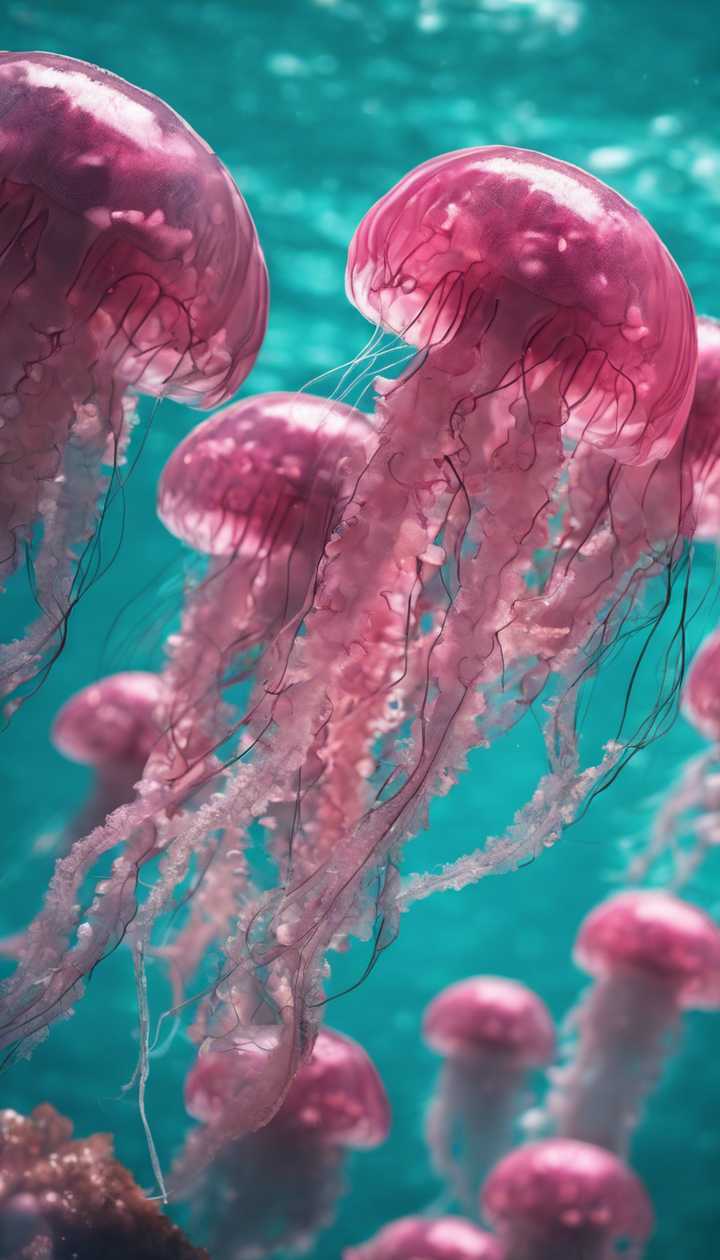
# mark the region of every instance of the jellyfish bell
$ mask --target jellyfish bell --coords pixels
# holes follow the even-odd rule
[[[112,771],[128,764],[142,768],[158,738],[157,710],[163,695],[162,681],[157,674],[136,671],[112,675],[91,684],[75,694],[62,707],[54,720],[51,736],[56,748],[68,759],[87,765]]]
[[[158,515],[169,531],[196,550],[215,556],[236,556],[245,560],[267,555],[273,548],[289,548],[313,528],[328,533],[341,511],[369,449],[372,430],[366,417],[352,407],[311,395],[276,392],[242,399],[196,427],[177,447],[163,469],[158,492]]]
[[[2,572],[9,575],[40,524],[43,542],[36,562],[40,602],[45,616],[25,642],[6,647],[0,657],[0,677],[5,693],[26,679],[68,613],[73,568],[66,554],[87,541],[95,526],[102,459],[115,465],[121,454],[132,409],[131,393],[170,397],[206,408],[227,399],[249,372],[263,339],[267,313],[267,278],[263,257],[246,204],[220,161],[182,119],[157,98],[92,65],[46,52],[0,54],[1,174],[4,206],[0,292],[3,296],[2,407],[0,501]]]
[[[238,1057],[210,1050],[200,1055],[186,1082],[186,1103],[190,1112],[205,1122],[190,1135],[172,1177],[176,1192],[193,1200],[196,1213],[208,1219],[214,1252],[234,1259],[265,1256],[279,1250],[308,1250],[317,1233],[331,1221],[343,1186],[345,1151],[374,1148],[387,1138],[390,1121],[388,1101],[378,1073],[364,1050],[356,1042],[331,1030],[320,1031],[309,1059],[301,1066],[271,1121],[250,1134],[227,1139],[227,1118],[238,1096],[238,1079],[253,1073],[253,1055]],[[254,1065],[262,1071],[263,1052],[259,1043]]]
[[[555,1036],[552,1020],[546,1007],[539,997],[523,984],[503,977],[479,976],[452,984],[442,991],[428,1006],[423,1022],[424,1037],[432,1049],[446,1057],[469,1059],[493,1051],[512,1057],[522,1066],[538,1066],[546,1063],[553,1053]]]
[[[496,1230],[507,1260],[604,1260],[620,1255],[639,1260],[654,1223],[650,1200],[640,1180],[617,1157],[588,1143],[562,1139],[550,1139],[520,1147],[505,1157],[492,1172],[483,1189],[482,1204],[485,1217]]]
[[[103,822],[112,810],[131,801],[146,764],[161,735],[161,718],[164,689],[160,675],[137,671],[110,675],[82,689],[65,702],[56,716],[51,731],[51,740],[58,751],[66,758],[92,768],[95,773],[94,789],[81,811],[65,828],[63,839],[65,847]]]
[[[618,894],[595,909],[583,923],[575,946],[575,958],[579,965],[599,978],[619,973],[643,975],[668,989],[674,1004],[683,1009],[715,1009],[720,1003],[720,930],[710,917],[692,904],[660,890],[639,890]]]
[[[549,1064],[555,1048],[555,1029],[546,1006],[534,992],[516,981],[494,976],[478,976],[452,984],[435,997],[424,1014],[423,1031],[427,1044],[445,1059],[426,1118],[426,1137],[434,1167],[452,1189],[465,1210],[473,1214],[479,1191],[491,1167],[512,1145],[518,1118],[526,1099],[526,1079],[530,1070]]]
[[[343,1250],[343,1260],[504,1260],[500,1243],[489,1234],[469,1221],[456,1216],[408,1216],[391,1222],[365,1243]]]
[[[685,423],[694,385],[692,306],[680,273],[653,230],[635,208],[588,173],[543,154],[512,148],[492,147],[447,153],[416,168],[370,210],[361,223],[350,247],[347,275],[348,297],[368,319],[403,337],[420,350],[447,349],[457,340],[465,346],[467,358],[482,359],[480,381],[494,392],[515,385],[518,376],[559,377],[555,412],[537,417],[591,443],[623,462],[644,463],[669,453]]]
[[[374,1065],[359,1044],[334,1030],[322,1029],[316,1038],[311,1055],[301,1066],[288,1088],[275,1121],[287,1127],[315,1134],[329,1144],[357,1149],[374,1147],[384,1141],[389,1132],[390,1116],[387,1097]],[[268,1038],[272,1039],[274,1030],[258,1027],[254,1040],[241,1047],[219,1051],[209,1048],[199,1055],[186,1080],[185,1101],[188,1112],[207,1125],[225,1126],[237,1099],[248,1087],[257,1088],[262,1076],[268,1069]]]

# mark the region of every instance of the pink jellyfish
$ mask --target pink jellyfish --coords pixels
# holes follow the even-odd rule
[[[627,1260],[640,1260],[653,1225],[652,1207],[642,1183],[616,1156],[592,1144],[565,1139],[551,1139],[518,1148],[503,1159],[492,1172],[481,1195],[484,1214],[497,1231],[507,1260],[610,1260],[621,1255]]]
[[[228,735],[227,724],[218,723],[221,688],[232,678],[232,667],[253,649],[273,642],[276,657],[286,639],[285,654],[312,599],[314,578],[325,543],[337,523],[357,477],[368,458],[372,430],[366,417],[352,408],[313,395],[270,393],[241,400],[198,426],[175,450],[163,470],[158,491],[158,514],[169,531],[211,560],[207,577],[189,592],[180,633],[172,642],[166,677],[170,699],[168,715],[170,765],[150,769],[168,779],[200,769],[204,756]]]
[[[193,1189],[210,1224],[212,1254],[230,1260],[264,1256],[279,1250],[307,1251],[320,1230],[330,1224],[342,1189],[345,1152],[350,1149],[371,1149],[386,1140],[390,1123],[389,1105],[380,1077],[364,1050],[349,1038],[328,1029],[320,1031],[309,1059],[299,1070],[279,1111],[267,1126],[242,1139],[225,1142],[230,1114],[245,1090],[254,1089],[251,1057],[239,1061],[229,1053],[202,1053],[186,1080],[186,1108],[204,1124],[191,1135],[177,1167],[176,1184],[187,1193],[198,1170],[203,1173],[202,1187]],[[218,1149],[209,1167],[202,1147]],[[250,1072],[238,1080],[238,1067]]]
[[[132,422],[134,393],[171,397],[205,408],[228,399],[252,367],[264,334],[268,303],[265,263],[246,204],[225,169],[204,142],[161,100],[94,66],[47,52],[0,54],[0,175],[4,205],[0,258],[3,346],[0,394],[0,581],[11,573],[38,536],[34,588],[41,614],[23,639],[0,648],[0,694],[8,694],[32,678],[59,647],[69,612],[100,565],[92,540],[97,523],[102,463],[110,465],[112,490]]]
[[[158,675],[140,672],[128,672],[109,676],[82,689],[64,704],[55,718],[51,734],[55,747],[68,759],[92,767],[96,776],[94,791],[79,815],[65,831],[65,841],[71,842],[99,825],[116,808],[132,799],[135,785],[141,777],[145,765],[160,736],[159,713],[162,694],[162,682]]]
[[[480,976],[455,983],[444,990],[428,1005],[423,1022],[424,1036],[430,1047],[446,1059],[427,1117],[426,1133],[435,1169],[452,1187],[458,1200],[471,1215],[475,1212],[480,1188],[492,1166],[513,1143],[514,1130],[523,1101],[525,1082],[530,1069],[547,1065],[553,1056],[555,1043],[554,1028],[548,1010],[538,996],[519,982],[491,976]]]
[[[466,1220],[452,1216],[431,1217],[409,1216],[392,1222],[381,1229],[373,1238],[361,1245],[344,1249],[343,1260],[503,1260],[503,1254],[499,1243],[493,1236]]]
[[[272,816],[274,851],[288,854],[277,883],[244,929],[229,936],[216,993],[217,1043],[243,1060],[254,1035],[247,978],[258,973],[277,1036],[266,1035],[269,1089],[247,1095],[246,1128],[267,1121],[312,1042],[327,978],[326,954],[354,936],[373,937],[376,955],[393,939],[402,905],[432,889],[459,885],[520,861],[557,837],[602,771],[616,764],[624,745],[616,741],[601,766],[579,772],[573,707],[581,685],[638,601],[647,576],[672,572],[680,526],[648,555],[646,530],[618,539],[613,528],[613,480],[605,480],[602,502],[571,504],[567,483],[575,455],[590,450],[618,469],[650,466],[667,456],[683,432],[694,385],[696,358],[695,318],[684,280],[654,232],[637,211],[591,176],[548,157],[515,149],[490,148],[445,155],[408,174],[363,220],[350,247],[347,291],[370,320],[404,336],[420,353],[396,382],[378,382],[378,439],[318,564],[311,605],[296,632],[266,650],[244,721],[245,740],[219,794],[162,829],[167,858],[139,913],[127,893],[133,868],[118,866],[111,882],[144,949],[153,925],[208,833]],[[552,768],[507,836],[459,864],[402,891],[397,871],[402,846],[424,823],[431,798],[449,791],[466,764],[468,751],[502,734],[550,682],[556,699],[547,738]],[[75,891],[98,844],[92,837],[77,844],[74,872],[59,870],[6,995],[0,1038],[5,1044],[33,1036],[71,1005],[115,914],[117,899],[97,899],[88,934],[66,946],[77,925]],[[118,835],[119,817],[105,833]]]
[[[582,925],[575,946],[575,961],[596,980],[573,1014],[571,1024],[577,1029],[577,1041],[568,1064],[557,1071],[547,1106],[560,1135],[588,1141],[625,1155],[645,1098],[655,1083],[672,1040],[677,1037],[682,1013],[686,1009],[720,1009],[720,930],[703,911],[662,891],[621,892],[593,910]]]

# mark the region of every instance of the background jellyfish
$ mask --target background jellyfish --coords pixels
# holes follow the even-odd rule
[[[591,1144],[563,1139],[552,1139],[518,1148],[503,1159],[492,1172],[483,1190],[482,1202],[485,1215],[497,1231],[507,1260],[587,1260],[610,1260],[620,1254],[632,1260],[640,1260],[653,1225],[652,1207],[642,1183],[617,1157]]]
[[[267,1020],[268,1092],[246,1095],[246,1129],[271,1117],[296,1067],[312,1046],[326,979],[325,954],[352,935],[374,936],[376,953],[393,938],[400,904],[396,866],[402,843],[423,824],[430,799],[451,789],[471,748],[501,734],[555,676],[566,690],[548,734],[552,771],[506,841],[467,861],[460,881],[511,865],[556,837],[600,772],[578,773],[573,718],[577,684],[596,662],[594,635],[607,639],[629,613],[646,575],[668,570],[675,556],[677,525],[665,550],[644,557],[645,532],[636,530],[632,549],[618,544],[613,528],[613,482],[601,504],[577,507],[566,489],[574,452],[597,451],[617,467],[643,467],[666,457],[682,433],[695,381],[695,327],[688,291],[674,264],[642,215],[590,176],[555,160],[519,150],[489,149],[446,155],[413,172],[367,214],[350,249],[347,287],[359,309],[421,350],[397,382],[378,384],[378,438],[318,566],[311,607],[277,671],[260,674],[244,719],[246,741],[221,793],[162,828],[167,858],[136,918],[133,885],[137,858],[124,854],[64,957],[61,949],[78,922],[71,891],[97,851],[93,837],[75,846],[76,871],[58,868],[43,914],[28,935],[26,953],[6,991],[3,1043],[34,1036],[71,1004],[81,980],[121,924],[134,917],[132,932],[141,952],[148,947],[152,926],[208,833],[292,805],[283,842],[291,860],[248,924],[229,937],[215,994],[216,1019],[208,1034],[214,1048],[251,1056],[256,1032],[247,980],[256,975]],[[332,844],[317,849],[295,819],[317,816],[333,795]],[[564,564],[540,562],[559,532]],[[425,880],[424,888],[457,884],[454,874]],[[335,791],[349,777],[363,789]]]
[[[624,1155],[643,1103],[659,1076],[663,1061],[678,1031],[684,1009],[716,1010],[720,1005],[720,931],[709,917],[694,906],[660,891],[622,892],[594,909],[582,925],[574,948],[577,963],[596,978],[594,984],[570,1018],[578,1038],[567,1065],[557,1071],[546,1106],[561,1135],[588,1141]]]
[[[129,672],[109,676],[84,688],[65,703],[56,717],[51,733],[52,740],[59,752],[69,759],[91,767],[95,773],[95,784],[91,795],[81,812],[65,829],[64,840],[68,844],[100,825],[113,810],[131,800],[148,758],[160,736],[159,713],[162,694],[162,683],[158,675],[140,672]]]
[[[132,1256],[142,1260],[208,1260],[206,1252],[192,1246],[181,1233],[142,1192],[128,1171],[114,1158],[112,1142],[108,1135],[96,1134],[86,1139],[72,1139],[72,1124],[49,1105],[41,1105],[27,1118],[7,1109],[0,1112],[0,1253],[7,1260],[122,1260]]]
[[[3,53],[0,58],[2,225],[0,229],[0,285],[3,352],[0,370],[0,580],[10,575],[38,539],[33,566],[33,593],[41,613],[22,639],[0,648],[0,694],[8,695],[32,678],[61,646],[69,611],[104,563],[94,543],[104,462],[112,469],[109,494],[120,488],[117,470],[129,435],[135,393],[179,399],[204,408],[227,399],[251,369],[263,337],[267,313],[267,279],[262,253],[245,202],[222,165],[205,144],[165,103],[95,66],[46,53]]]
[[[499,1243],[493,1237],[470,1222],[454,1216],[431,1217],[417,1216],[398,1219],[383,1227],[373,1238],[362,1244],[344,1249],[343,1260],[502,1260],[502,1251]]]
[[[304,1252],[309,1249],[318,1232],[330,1223],[343,1187],[346,1150],[373,1148],[386,1139],[390,1123],[389,1104],[380,1078],[370,1059],[356,1042],[327,1028],[319,1033],[311,1056],[299,1070],[279,1111],[267,1126],[238,1141],[227,1143],[228,1110],[237,1104],[238,1088],[252,1090],[256,1084],[248,1055],[238,1062],[236,1055],[209,1052],[201,1055],[186,1081],[186,1106],[204,1125],[191,1134],[177,1167],[176,1186],[185,1189],[200,1171],[203,1183],[194,1190],[199,1211],[209,1224],[212,1256],[225,1260],[265,1256],[278,1251]],[[209,1167],[202,1147],[217,1148]],[[237,1075],[249,1069],[246,1080],[238,1082]],[[263,1050],[258,1046],[257,1057],[263,1063]]]
[[[519,982],[491,976],[482,976],[455,983],[441,992],[427,1007],[423,1023],[424,1040],[445,1059],[426,1120],[426,1135],[435,1169],[448,1181],[460,1203],[471,1216],[476,1212],[480,1188],[492,1166],[512,1145],[515,1125],[525,1098],[524,1088],[530,1069],[547,1065],[553,1056],[555,1041],[553,1023],[543,1001]]]

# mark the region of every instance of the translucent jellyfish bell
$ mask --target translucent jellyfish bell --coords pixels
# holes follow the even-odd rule
[[[373,1238],[362,1244],[343,1250],[343,1260],[503,1260],[503,1253],[499,1242],[486,1232],[468,1221],[456,1216],[407,1216],[384,1226]]]
[[[132,408],[129,391],[179,399],[206,408],[228,398],[251,369],[264,335],[268,302],[265,264],[248,208],[226,170],[201,138],[161,100],[92,65],[44,52],[0,54],[0,173],[4,205],[0,271],[4,334],[0,370],[0,453],[0,576],[10,574],[41,525],[42,542],[36,563],[38,596],[44,615],[24,640],[0,650],[0,691],[9,692],[29,678],[56,637],[71,607],[74,549],[85,544],[95,528],[102,459],[114,466],[121,458]]]
[[[371,431],[367,419],[353,408],[315,396],[277,392],[244,399],[198,426],[176,449],[164,468],[158,491],[158,515],[170,532],[198,551],[217,556],[259,557],[294,544],[321,528],[324,537],[341,510],[343,482],[348,494],[368,447]]]
[[[129,672],[109,676],[84,688],[69,699],[57,714],[52,729],[52,740],[59,751],[69,759],[102,770],[121,768],[127,764],[142,767],[158,738],[157,709],[162,696],[162,682],[158,675],[141,672]]]
[[[444,154],[416,168],[366,214],[351,243],[347,274],[348,296],[364,315],[421,349],[450,346],[471,326],[484,333],[489,362],[481,376],[497,389],[509,388],[520,364],[546,378],[559,369],[561,385],[555,414],[545,419],[587,440],[621,461],[642,464],[670,452],[686,420],[694,383],[692,307],[683,280],[656,234],[633,206],[588,173],[548,156],[520,149],[491,147]]]
[[[517,1148],[502,1160],[488,1178],[482,1196],[484,1214],[496,1230],[507,1260],[611,1260],[620,1254],[628,1260],[640,1260],[654,1221],[650,1201],[641,1181],[614,1155],[587,1143],[561,1139],[552,1139]]]
[[[141,777],[145,765],[161,734],[160,715],[164,692],[161,678],[156,674],[141,672],[127,672],[109,676],[84,688],[67,700],[56,716],[51,732],[51,739],[58,751],[68,759],[93,768],[96,779],[93,793],[82,811],[65,831],[66,843],[84,835],[102,822],[112,810],[132,799],[134,787]]]

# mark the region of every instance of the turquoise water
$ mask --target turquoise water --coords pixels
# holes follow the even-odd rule
[[[99,63],[167,99],[219,151],[247,197],[267,255],[273,287],[269,335],[247,390],[294,389],[358,353],[369,330],[343,296],[344,257],[352,229],[369,204],[414,164],[445,149],[494,142],[531,146],[583,165],[617,187],[648,215],[683,268],[700,311],[720,315],[716,265],[720,246],[720,52],[714,3],[693,0],[680,6],[660,0],[378,0],[361,5],[345,0],[194,1],[119,0],[106,6],[79,0],[7,4],[1,22],[4,48],[53,50]],[[522,871],[417,905],[404,919],[399,939],[362,987],[330,1004],[328,1019],[366,1045],[386,1080],[394,1111],[393,1137],[379,1152],[355,1157],[336,1226],[320,1240],[313,1255],[328,1260],[396,1215],[425,1208],[438,1194],[422,1148],[422,1114],[436,1067],[419,1042],[419,1013],[440,986],[475,971],[501,972],[535,985],[559,1018],[583,987],[568,955],[577,923],[622,871],[622,838],[643,835],[655,795],[698,742],[680,720],[663,742],[646,750],[559,845]],[[35,906],[52,866],[35,842],[58,826],[84,794],[85,778],[50,749],[46,730],[59,704],[76,688],[109,670],[157,665],[162,634],[178,604],[179,552],[154,517],[154,483],[167,454],[194,421],[182,407],[163,403],[127,487],[124,519],[115,511],[108,537],[123,535],[119,559],[80,607],[60,665],[2,740],[1,931],[16,930]],[[720,1224],[720,1079],[720,1017],[694,1016],[633,1147],[633,1162],[650,1190],[659,1217],[650,1260],[710,1260]],[[80,1133],[105,1128],[115,1133],[119,1153],[148,1186],[151,1176],[134,1098],[121,1090],[132,1071],[136,1043],[130,958],[119,950],[96,974],[74,1018],[56,1029],[32,1059],[0,1077],[0,1105],[26,1109],[47,1098],[73,1118]],[[462,852],[504,828],[544,767],[537,725],[531,717],[493,752],[478,754],[460,787],[433,812],[431,830],[408,849],[408,863],[421,869]],[[179,1091],[191,1048],[177,1042],[170,1056],[155,1063],[149,1096],[150,1117],[162,1160],[166,1165],[184,1130]],[[608,736],[624,673],[620,664],[588,717],[588,744]],[[708,550],[695,556],[693,607],[712,584],[715,559]],[[333,987],[340,990],[362,971],[363,957],[355,951],[334,970]],[[717,601],[710,597],[688,629],[693,645],[718,617]],[[718,858],[690,891],[712,910]],[[655,684],[649,671],[638,706],[650,705]]]

